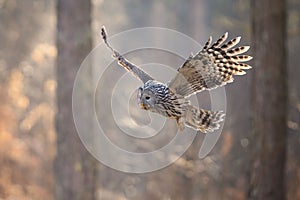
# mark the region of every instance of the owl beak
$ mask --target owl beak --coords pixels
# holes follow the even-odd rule
[[[141,102],[141,104],[140,104],[142,109],[147,110],[148,110],[147,106],[143,103],[145,102]]]

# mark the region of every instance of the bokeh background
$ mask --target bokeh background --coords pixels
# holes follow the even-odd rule
[[[185,1],[173,0],[160,1],[134,0],[81,0],[77,1],[65,0],[52,1],[48,0],[0,0],[0,136],[0,199],[6,200],[73,199],[150,199],[287,199],[291,200],[300,199],[300,88],[300,66],[300,0],[255,1],[245,0],[189,0]],[[226,86],[227,100],[227,116],[223,133],[213,151],[203,160],[198,159],[198,150],[204,137],[200,132],[193,144],[185,154],[172,165],[156,172],[144,174],[128,174],[116,171],[99,163],[85,149],[78,138],[72,118],[71,97],[74,78],[81,63],[87,54],[97,45],[102,42],[99,36],[99,28],[104,24],[110,33],[116,33],[133,28],[155,26],[173,29],[188,35],[203,45],[210,34],[215,38],[228,31],[232,37],[242,35],[242,43],[254,46],[249,52],[259,60],[251,62],[253,69],[249,71],[246,76],[236,78],[236,82]],[[263,65],[266,54],[269,60],[275,59],[274,74],[282,75],[277,87],[276,80],[271,84],[261,85],[263,78],[272,80],[273,73],[265,74],[264,68],[271,69]],[[257,119],[266,112],[271,112],[270,117],[263,118],[268,126],[261,128]],[[257,104],[270,100],[271,110],[259,110]],[[269,23],[260,26],[257,18],[264,15],[269,16]],[[275,38],[281,38],[286,48],[275,49],[282,43],[268,39],[268,35]],[[266,181],[262,186],[257,181],[255,174],[260,174]],[[277,16],[277,11],[286,16],[286,22]],[[270,96],[260,92],[258,88],[263,88],[262,91],[271,91]],[[270,98],[279,93],[281,94],[279,101]],[[284,131],[274,129],[280,123]],[[277,57],[283,66],[276,66]],[[277,140],[282,143],[276,143],[277,135],[285,135]],[[260,32],[265,33],[266,37],[259,37]],[[264,29],[267,24],[275,28]],[[269,159],[279,162],[263,162]],[[286,33],[277,37],[276,33]],[[109,134],[116,136],[113,130]],[[118,73],[125,73],[120,68]],[[285,82],[287,87],[281,87]],[[276,120],[277,115],[282,120]]]

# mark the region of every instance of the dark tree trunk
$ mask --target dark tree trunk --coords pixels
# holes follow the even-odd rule
[[[287,129],[286,125],[287,117],[287,76],[286,53],[286,4],[285,0],[252,0],[252,7],[253,33],[254,61],[254,128],[255,136],[253,142],[254,157],[253,170],[251,176],[251,185],[249,193],[249,199],[274,200],[280,200],[285,199],[285,189],[284,170],[286,158],[286,145]]]
[[[58,0],[57,5],[57,47],[58,51],[57,64],[57,112],[56,119],[57,141],[57,155],[55,163],[56,191],[56,200],[63,200],[70,199],[75,200],[90,200],[95,199],[95,175],[96,169],[94,160],[82,144],[77,134],[74,124],[72,112],[72,90],[75,77],[81,63],[91,50],[92,46],[91,31],[91,0]],[[91,126],[86,131],[91,131]]]

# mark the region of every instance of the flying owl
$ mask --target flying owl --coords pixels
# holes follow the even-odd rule
[[[249,61],[253,57],[246,55],[240,55],[249,50],[250,46],[243,46],[234,48],[240,41],[241,37],[237,37],[224,44],[228,36],[227,32],[212,44],[212,37],[209,38],[202,50],[195,55],[191,55],[178,70],[177,74],[172,80],[167,83],[163,83],[156,80],[137,66],[127,60],[118,52],[111,47],[107,41],[107,34],[105,28],[101,27],[101,33],[102,37],[107,47],[111,50],[114,57],[122,67],[131,72],[145,84],[138,88],[138,103],[141,108],[176,120],[179,129],[183,130],[185,126],[198,130],[204,133],[212,132],[218,129],[221,123],[224,119],[225,114],[221,111],[213,111],[201,109],[192,106],[188,98],[193,94],[206,90],[211,90],[234,81],[233,75],[245,75],[245,69],[249,69],[252,67],[241,62]]]

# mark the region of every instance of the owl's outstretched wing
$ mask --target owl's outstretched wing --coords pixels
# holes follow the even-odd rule
[[[191,55],[178,70],[178,73],[174,79],[169,83],[169,87],[175,92],[183,96],[188,96],[194,93],[200,92],[200,91],[213,89],[231,82],[234,80],[233,75],[242,75],[247,73],[243,70],[252,68],[249,65],[241,63],[252,59],[252,57],[247,55],[239,55],[244,53],[249,50],[250,46],[244,46],[233,48],[235,46],[239,43],[241,37],[237,37],[224,44],[223,43],[228,37],[227,31],[223,36],[218,39],[215,43],[211,45],[212,41],[212,37],[210,37],[201,51],[194,56]]]
[[[149,80],[154,80],[152,77],[135,65],[127,60],[118,52],[111,47],[107,41],[107,35],[104,25],[101,29],[101,35],[107,47],[112,51],[113,55],[113,57],[117,59],[118,60],[118,64],[122,66],[127,70],[131,72],[138,78],[145,83]]]

